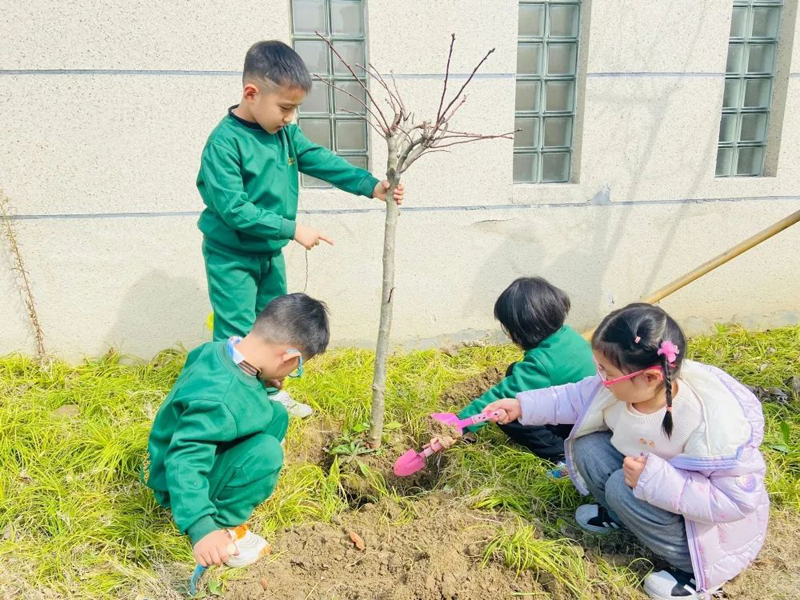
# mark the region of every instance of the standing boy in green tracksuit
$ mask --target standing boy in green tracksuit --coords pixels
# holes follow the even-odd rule
[[[257,560],[267,548],[266,540],[248,529],[245,523],[255,508],[272,494],[283,463],[282,441],[287,429],[289,415],[281,403],[270,399],[264,386],[269,380],[302,375],[303,362],[325,351],[330,338],[326,305],[303,294],[288,294],[275,299],[260,313],[247,337],[203,344],[190,352],[180,375],[155,417],[149,440],[142,477],[161,505],[170,509],[178,529],[189,536],[197,562],[204,567],[225,562],[230,566],[244,566]]]
[[[293,121],[296,111],[311,88],[311,77],[300,56],[290,47],[280,41],[265,41],[253,44],[246,56],[243,75],[243,95],[239,104],[231,108],[209,137],[203,151],[197,185],[205,205],[198,224],[203,234],[203,246],[209,295],[214,314],[213,331],[215,341],[245,335],[251,328],[256,315],[274,298],[287,292],[283,247],[293,240],[310,250],[323,241],[332,244],[332,240],[321,232],[297,222],[299,172],[314,176],[350,193],[385,200],[389,182],[380,181],[367,172],[308,140]],[[404,194],[403,186],[397,186],[393,199],[400,205]]]

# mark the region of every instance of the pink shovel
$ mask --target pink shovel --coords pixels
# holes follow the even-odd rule
[[[421,453],[412,448],[397,459],[393,471],[395,475],[404,477],[409,476],[424,468],[428,457],[443,450],[443,446],[435,441],[424,446]],[[434,413],[430,417],[457,428],[462,432],[464,428],[487,420],[495,420],[506,414],[502,409],[488,413],[481,413],[465,419],[459,419],[454,413]]]

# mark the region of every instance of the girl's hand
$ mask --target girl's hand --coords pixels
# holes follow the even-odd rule
[[[455,444],[456,440],[455,438],[448,436],[443,436],[439,437],[434,437],[429,441],[429,446],[434,449],[437,443],[445,450],[449,448]]]
[[[643,456],[636,457],[625,457],[623,463],[623,470],[626,484],[633,489],[638,483],[639,477],[643,471],[646,465],[647,457]]]
[[[504,410],[506,414],[505,417],[501,416],[495,421],[499,424],[506,424],[513,421],[518,420],[521,415],[521,409],[519,401],[513,398],[506,398],[491,403],[484,408],[482,412],[487,413],[500,409]]]

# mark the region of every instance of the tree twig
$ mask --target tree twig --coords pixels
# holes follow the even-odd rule
[[[439,106],[437,110],[437,116],[436,121],[437,125],[441,122],[442,114],[441,110],[443,105],[446,93],[450,67],[451,59],[453,51],[455,39],[455,35],[454,32],[451,36],[451,40],[449,48],[444,81],[442,93],[440,100]]]

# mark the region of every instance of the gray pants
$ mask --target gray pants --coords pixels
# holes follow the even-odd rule
[[[622,468],[624,456],[611,445],[611,432],[598,432],[575,439],[572,453],[574,466],[582,476],[591,494],[610,514],[614,521],[625,526],[649,549],[674,567],[687,572],[693,572],[683,517],[654,506],[635,497],[631,488],[625,483]]]

